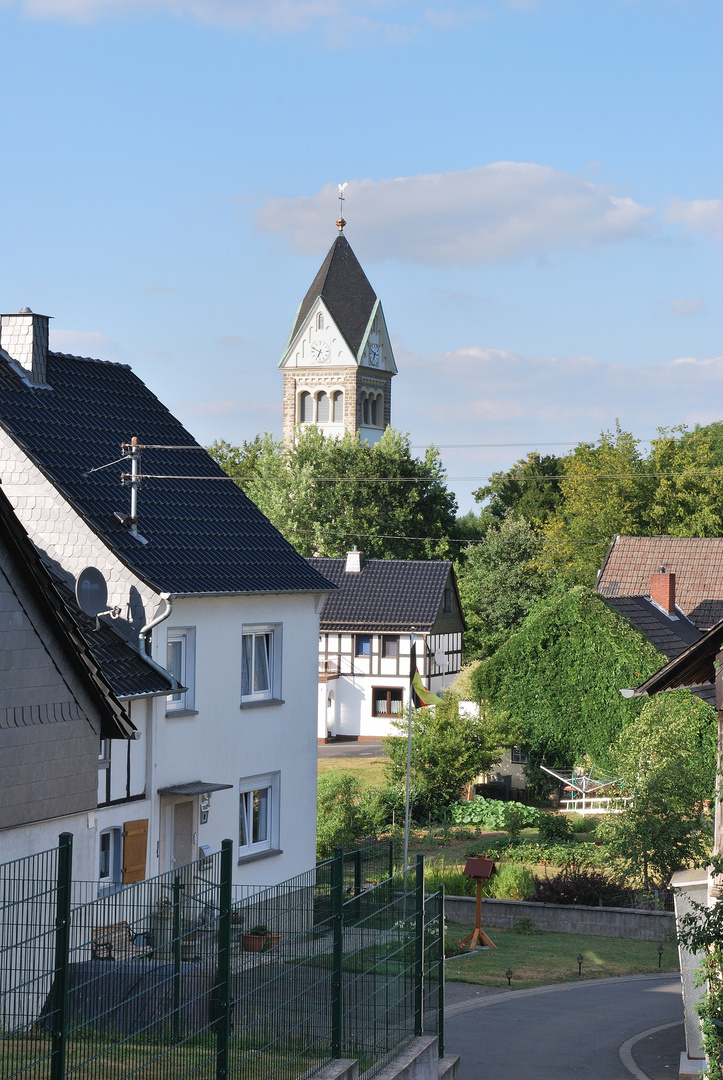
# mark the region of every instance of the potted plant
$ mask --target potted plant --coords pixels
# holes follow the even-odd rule
[[[259,953],[269,951],[277,946],[280,938],[279,934],[271,932],[265,924],[258,924],[242,934],[242,947],[246,951]]]

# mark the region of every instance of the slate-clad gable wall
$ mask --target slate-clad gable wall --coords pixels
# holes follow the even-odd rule
[[[96,807],[98,738],[85,719],[55,724],[47,724],[18,728],[4,728],[0,734],[0,830],[90,810]],[[0,831],[0,851],[2,843]]]
[[[147,584],[125,567],[7,433],[0,428],[0,463],[2,488],[31,539],[56,574],[73,590],[76,576],[87,566],[93,566],[100,570],[107,582],[109,606],[120,606],[121,614],[115,625],[120,631],[123,623],[129,634],[138,629],[154,616],[158,603],[158,596]]]

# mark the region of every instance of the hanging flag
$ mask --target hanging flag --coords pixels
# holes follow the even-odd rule
[[[410,659],[410,692],[413,704],[416,708],[443,703],[443,699],[436,695],[425,687],[417,668],[416,649],[414,642],[411,646]]]

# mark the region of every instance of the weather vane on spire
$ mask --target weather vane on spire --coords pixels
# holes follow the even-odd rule
[[[339,218],[336,222],[339,231],[341,234],[346,223],[343,217],[343,212],[344,192],[348,185],[348,181],[338,185],[340,208],[340,214]]]

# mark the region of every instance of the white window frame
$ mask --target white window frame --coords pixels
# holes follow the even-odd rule
[[[104,893],[116,892],[122,888],[122,853],[123,831],[121,827],[117,826],[102,830],[99,835],[98,860],[98,874],[99,892]],[[103,867],[102,861],[103,837],[109,837],[109,844],[107,872],[105,876],[101,874]]]
[[[250,624],[242,626],[241,655],[241,708],[265,704],[281,703],[282,624]],[[268,688],[263,690],[253,690],[254,676],[254,667],[256,660],[256,648],[255,639],[260,636],[269,636],[268,673]],[[244,692],[244,659],[245,641],[249,638],[253,639],[251,651],[252,667],[250,679],[251,683],[250,692]]]
[[[276,772],[245,778],[239,781],[239,831],[238,854],[239,860],[256,857],[266,852],[279,853],[280,821],[280,772]],[[263,840],[253,841],[253,793],[266,791],[267,807],[266,834]]]
[[[172,627],[167,630],[167,651],[166,656],[167,668],[178,680],[181,684],[187,688],[184,692],[168,695],[166,699],[166,715],[195,712],[195,627]],[[181,656],[180,673],[171,672],[168,655],[172,643],[181,643]]]

